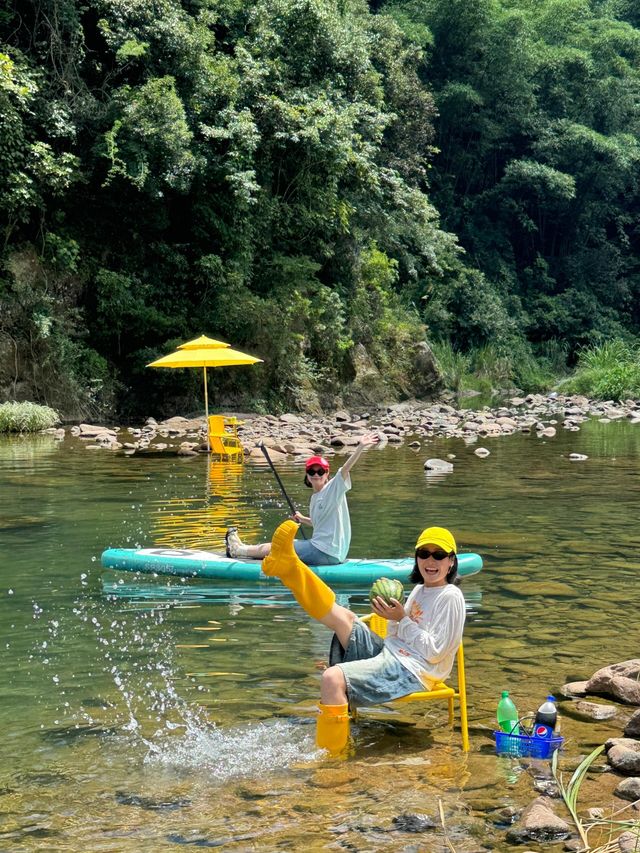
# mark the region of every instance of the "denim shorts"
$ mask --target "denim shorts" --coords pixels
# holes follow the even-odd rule
[[[331,556],[320,550],[312,544],[311,540],[294,540],[294,547],[297,555],[307,566],[339,565],[342,562],[336,557]]]
[[[400,663],[385,646],[383,640],[375,634],[362,622],[356,618],[353,625],[347,648],[343,649],[335,634],[332,640],[329,659],[330,665],[338,665],[342,671],[345,678],[349,703],[351,707],[375,705],[390,701],[425,688],[421,681]]]

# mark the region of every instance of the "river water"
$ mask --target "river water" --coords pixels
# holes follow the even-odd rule
[[[102,571],[99,554],[106,547],[152,546],[222,548],[225,527],[235,522],[246,541],[264,541],[287,512],[269,470],[258,466],[210,465],[207,459],[147,458],[86,450],[83,441],[42,436],[0,439],[0,646],[3,688],[0,709],[0,851],[156,851],[221,847],[228,850],[323,849],[440,851],[448,840],[460,852],[504,847],[504,807],[528,803],[537,771],[525,762],[495,757],[491,733],[499,691],[509,688],[521,713],[531,711],[564,682],[588,677],[598,667],[638,655],[637,581],[640,426],[590,421],[576,433],[562,431],[548,440],[524,433],[485,442],[492,455],[480,460],[461,440],[433,440],[415,451],[405,446],[370,450],[354,470],[350,506],[354,533],[350,556],[404,556],[410,554],[419,530],[434,523],[452,528],[462,551],[478,551],[486,561],[484,571],[462,583],[469,611],[465,636],[471,727],[471,754],[461,752],[459,731],[449,731],[443,704],[371,711],[354,726],[355,751],[346,759],[329,759],[314,748],[314,707],[328,642],[327,630],[309,621],[282,587],[144,577]],[[626,715],[605,724],[586,723],[560,705],[568,765],[611,735],[619,735]],[[439,825],[428,837],[399,832],[393,817],[414,812],[430,814]],[[289,464],[280,473],[291,495],[303,508],[309,499],[300,468]],[[424,459],[455,454],[453,474],[430,476],[423,469]],[[342,589],[340,600],[366,613],[366,590]],[[603,800],[596,775],[584,785],[585,803]],[[570,462],[569,452],[588,454],[586,462]]]

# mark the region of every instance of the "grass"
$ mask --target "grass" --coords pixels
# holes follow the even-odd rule
[[[578,797],[581,785],[591,764],[605,750],[603,745],[593,750],[578,766],[566,786],[558,769],[558,752],[553,752],[552,765],[552,771],[562,797],[571,815],[580,836],[584,853],[619,853],[621,849],[619,839],[623,832],[630,832],[636,836],[637,840],[633,849],[640,853],[640,820],[629,819],[615,820],[620,815],[633,804],[628,804],[607,818],[603,818],[585,823],[580,817],[578,811]],[[595,846],[591,845],[588,836],[589,832],[597,827],[609,831],[607,840]]]
[[[564,349],[557,347],[558,352],[543,352],[536,358],[527,347],[515,344],[511,350],[491,344],[464,352],[457,351],[447,342],[432,343],[432,348],[446,388],[456,393],[472,389],[488,396],[498,390],[511,389],[517,387],[524,389],[526,393],[548,390],[553,386],[559,374],[563,372],[564,360]]]
[[[30,402],[7,402],[0,405],[0,433],[15,433],[36,432],[54,426],[60,420],[57,412],[47,406],[43,406]]]
[[[583,349],[579,355],[577,368],[574,376],[563,384],[563,391],[582,394],[595,399],[609,399],[618,401],[630,398],[640,398],[640,346],[620,339],[613,339],[596,346]]]

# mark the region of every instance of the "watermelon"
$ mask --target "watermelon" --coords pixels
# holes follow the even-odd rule
[[[372,586],[369,593],[369,600],[372,601],[374,597],[380,596],[389,604],[392,597],[402,603],[404,599],[404,589],[403,585],[399,580],[382,577],[375,581]]]

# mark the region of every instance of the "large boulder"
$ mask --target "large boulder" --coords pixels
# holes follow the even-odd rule
[[[420,341],[414,345],[413,360],[413,371],[410,380],[411,393],[417,398],[433,398],[443,389],[442,375],[434,355],[426,341]]]
[[[344,398],[348,405],[359,406],[379,405],[381,401],[393,399],[396,395],[385,380],[365,348],[362,344],[357,344],[350,352],[350,365],[353,377],[350,385],[344,389]]]
[[[640,705],[640,659],[632,659],[605,667],[594,673],[588,681],[586,687],[587,693],[597,693],[612,696],[622,702],[634,705]]]

